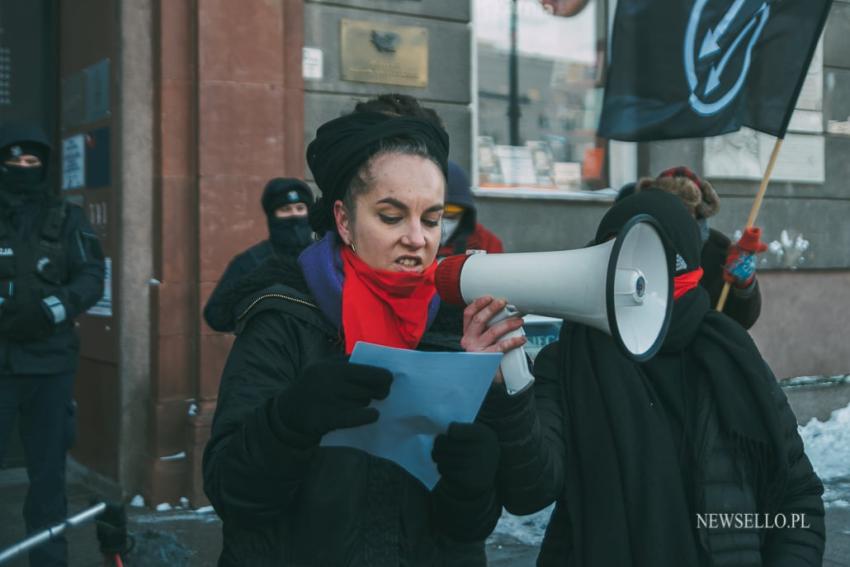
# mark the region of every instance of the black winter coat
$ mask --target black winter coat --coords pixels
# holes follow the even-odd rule
[[[507,510],[518,515],[530,514],[556,502],[537,563],[541,567],[576,565],[570,559],[574,536],[566,498],[565,476],[570,456],[570,439],[582,432],[565,431],[563,388],[559,381],[560,344],[554,343],[542,350],[535,362],[535,384],[533,390],[512,398],[493,388],[479,418],[498,431],[502,447],[499,476],[499,493]],[[697,530],[704,562],[709,557],[713,566],[813,566],[821,564],[825,534],[821,484],[804,453],[795,418],[780,387],[776,383],[774,393],[787,443],[787,455],[790,471],[779,513],[805,513],[811,529],[735,530]],[[745,456],[736,452],[731,441],[722,429],[715,404],[706,385],[702,384],[696,391],[696,426],[692,437],[697,448],[691,496],[695,511],[703,513],[762,512],[757,502],[757,482],[744,471],[751,470]],[[658,517],[646,521],[664,521]]]
[[[701,263],[704,273],[701,284],[709,293],[712,307],[716,306],[724,284],[723,269],[731,242],[729,238],[717,230],[710,229],[709,236],[702,249],[701,256]],[[761,295],[757,276],[752,285],[746,289],[740,289],[733,286],[730,291],[723,312],[746,329],[750,329],[758,319],[761,309]]]
[[[74,371],[77,367],[79,350],[79,340],[73,321],[95,304],[102,297],[104,288],[104,257],[100,243],[81,208],[73,204],[45,199],[42,204],[16,209],[0,209],[0,220],[3,224],[7,239],[0,240],[8,243],[37,242],[49,206],[65,208],[65,215],[57,241],[64,252],[65,268],[61,275],[62,283],[58,286],[45,283],[33,275],[27,285],[42,286],[43,291],[36,290],[37,294],[46,297],[52,294],[60,300],[65,313],[65,319],[55,327],[50,335],[42,340],[16,341],[0,336],[0,375],[43,374],[54,374]],[[0,280],[4,279],[2,275],[4,261],[15,261],[15,257],[1,257],[0,262]],[[17,293],[34,291],[17,289]]]
[[[483,540],[495,524],[500,508],[492,494],[485,495],[486,501],[437,501],[434,494],[395,464],[355,450],[312,446],[297,433],[287,429],[270,408],[270,402],[296,380],[308,364],[344,354],[338,331],[318,310],[307,290],[296,262],[279,258],[276,281],[290,284],[269,287],[243,300],[238,313],[237,337],[223,373],[211,438],[205,451],[203,467],[205,491],[223,521],[224,544],[219,566],[273,566],[465,566],[486,565]],[[449,350],[458,348],[457,338],[425,334],[419,349]],[[439,503],[442,517],[454,517],[453,525],[432,521]],[[262,281],[262,273],[255,273],[250,279]]]
[[[222,275],[206,304],[203,313],[204,319],[211,328],[220,332],[233,332],[235,328],[235,320],[234,305],[227,301],[228,292],[236,288],[242,278],[253,272],[264,262],[275,254],[274,248],[269,239],[256,244],[233,258]]]

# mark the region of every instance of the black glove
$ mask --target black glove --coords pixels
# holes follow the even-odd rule
[[[500,454],[500,448],[498,438],[495,432],[487,426],[477,423],[451,423],[447,432],[436,437],[431,455],[442,477],[441,482],[448,491],[460,495],[479,495],[488,491],[494,486]]]
[[[112,502],[107,502],[107,508],[96,517],[96,531],[101,553],[110,558],[117,554],[124,554],[128,552],[131,546],[128,544],[127,521],[126,509],[123,504]]]
[[[25,298],[14,298],[4,303],[3,330],[9,329],[7,337],[11,341],[25,342],[45,339],[53,333],[54,327],[47,310],[40,299],[34,296],[29,296]]]
[[[388,395],[393,377],[388,370],[372,366],[348,363],[340,360],[319,363],[307,366],[299,380],[276,398],[275,405],[281,423],[293,431],[309,437],[317,443],[324,434],[332,430],[359,426],[374,422],[378,419],[378,410],[367,407],[372,399],[383,399]]]

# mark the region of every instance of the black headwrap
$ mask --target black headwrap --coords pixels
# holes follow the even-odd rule
[[[430,155],[441,167],[443,174],[447,176],[449,145],[448,135],[438,124],[422,118],[393,116],[372,112],[355,112],[327,122],[318,129],[316,137],[307,147],[307,161],[322,195],[310,212],[310,222],[317,234],[321,235],[334,228],[333,211],[333,202],[343,199],[352,179],[361,166],[380,150],[384,141],[392,139],[405,139],[424,143]]]

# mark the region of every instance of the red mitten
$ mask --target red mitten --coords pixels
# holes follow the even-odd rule
[[[755,255],[767,250],[768,246],[761,241],[761,228],[751,227],[746,229],[737,243],[730,246],[724,267],[723,276],[727,282],[740,288],[746,288],[750,286],[754,279],[756,267],[756,260]]]
[[[766,251],[769,246],[761,241],[762,230],[758,227],[751,227],[746,229],[745,229],[741,237],[735,245],[742,250],[751,253],[760,253]]]

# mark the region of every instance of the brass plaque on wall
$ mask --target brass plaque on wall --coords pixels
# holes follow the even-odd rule
[[[343,80],[425,88],[428,83],[428,31],[425,27],[401,26],[377,22],[343,19],[341,23],[341,67]]]

